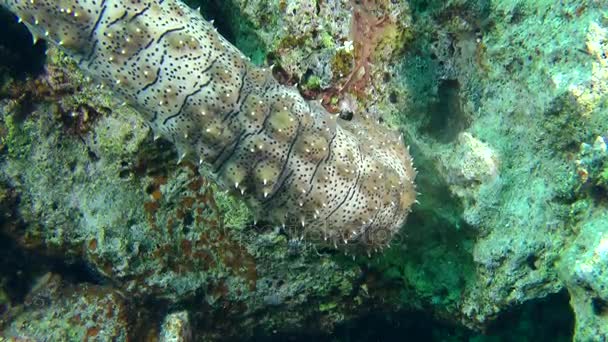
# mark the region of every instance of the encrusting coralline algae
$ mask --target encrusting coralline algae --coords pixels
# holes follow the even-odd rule
[[[268,70],[256,68],[234,47],[224,39],[196,11],[177,1],[94,0],[78,1],[14,1],[3,1],[30,29],[35,37],[43,37],[56,43],[77,60],[81,68],[100,81],[114,85],[114,89],[146,118],[156,135],[171,141],[176,145],[181,159],[197,160],[220,185],[245,199],[258,216],[287,227],[288,231],[343,248],[359,243],[368,251],[386,245],[404,222],[416,197],[414,181],[416,175],[409,152],[395,133],[361,115],[348,122],[328,113],[316,103],[305,101],[295,89],[279,85]]]

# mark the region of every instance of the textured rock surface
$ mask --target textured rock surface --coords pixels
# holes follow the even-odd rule
[[[380,61],[371,72],[393,75],[389,85],[390,91],[373,99],[386,121],[397,121],[411,141],[422,173],[420,178],[421,206],[416,212],[403,251],[391,250],[378,265],[388,276],[403,282],[408,298],[423,298],[421,306],[430,303],[437,314],[459,319],[469,326],[482,326],[508,307],[563,290],[564,282],[554,266],[565,246],[569,245],[591,212],[605,212],[606,177],[602,135],[607,131],[606,90],[606,6],[595,1],[539,2],[503,1],[499,2],[479,1],[424,2],[410,1],[407,10],[396,4],[384,14],[398,10],[415,18],[403,18],[404,29],[417,39],[407,41],[403,60],[396,67]],[[270,54],[285,55],[274,43],[306,30],[306,24],[287,19],[265,25],[257,24],[262,12],[259,1],[235,1],[255,26],[260,26],[262,40],[269,43]],[[323,11],[334,11],[337,17],[345,17],[350,4],[344,1],[332,8],[323,1],[319,14],[314,17],[320,27],[331,27],[331,20],[323,18]],[[304,75],[310,66],[288,62],[290,53],[281,60],[285,69],[296,75]],[[294,35],[291,41],[309,42]],[[306,47],[300,52],[305,61]],[[383,83],[371,80],[376,87]]]
[[[371,79],[362,78],[370,96],[361,96],[355,91],[335,92],[349,75],[337,79],[327,61],[338,55],[349,58],[347,73],[354,67],[359,44],[355,39],[350,51],[350,30],[331,20],[333,16],[352,19],[352,3],[317,1],[319,12],[306,1],[204,1],[203,8],[220,11],[207,15],[253,59],[261,64],[265,56],[279,65],[274,76],[289,84],[297,83],[307,97],[322,99],[329,109],[343,105],[355,118],[363,112],[399,127],[409,141],[419,169],[420,206],[416,206],[404,231],[381,256],[352,260],[325,249],[314,248],[264,225],[252,226],[253,215],[243,206],[208,185],[189,164],[175,165],[175,152],[161,140],[154,143],[145,125],[80,76],[59,54],[48,57],[47,74],[22,86],[18,81],[5,86],[0,141],[3,153],[0,203],[4,221],[1,231],[11,235],[21,249],[40,251],[71,261],[86,260],[95,278],[125,293],[134,312],[144,312],[152,300],[161,314],[147,320],[160,328],[166,312],[189,311],[194,336],[210,339],[228,338],[236,325],[244,335],[267,333],[282,337],[313,330],[343,332],[344,325],[375,326],[384,332],[401,327],[406,335],[433,317],[486,331],[484,335],[432,325],[421,340],[497,340],[501,335],[532,340],[569,340],[590,341],[605,333],[606,310],[604,245],[608,184],[606,62],[607,5],[596,1],[443,1],[375,2],[372,13],[389,18],[398,11],[399,38],[391,38],[381,46],[394,52],[371,60]],[[17,275],[2,274],[0,283],[11,309],[23,302],[9,281]],[[410,315],[396,314],[389,320],[356,320],[372,310],[380,315],[397,310],[415,312]],[[2,313],[0,297],[0,324],[10,323]],[[149,328],[151,336],[161,331]]]
[[[560,275],[568,289],[571,297],[570,302],[577,319],[575,334],[575,341],[599,341],[608,339],[608,266],[608,227],[606,223],[608,219],[606,212],[599,212],[582,225],[577,237],[564,254],[560,262]]]
[[[172,313],[167,315],[164,320],[161,329],[161,334],[159,340],[161,342],[187,342],[192,341],[192,333],[190,323],[189,315],[187,311],[179,311],[181,312]]]
[[[327,108],[335,111],[364,113],[380,120],[396,109],[393,103],[397,94],[392,92],[389,81],[395,75],[390,65],[395,62],[394,58],[412,39],[412,19],[409,3],[404,1],[301,1],[287,0],[283,1],[216,1],[202,2],[205,8],[219,7],[221,12],[208,14],[225,32],[232,33],[239,48],[258,63],[262,63],[261,53],[267,54],[269,61],[277,66],[275,74],[283,83],[296,84],[305,96],[321,100]]]
[[[549,1],[526,3],[514,1],[496,2],[461,1],[448,4],[430,3],[418,24],[427,39],[403,62],[404,84],[411,92],[411,115],[401,121],[415,139],[418,152],[432,159],[434,155],[450,156],[420,167],[426,173],[429,167],[448,171],[440,176],[452,192],[456,208],[450,216],[456,221],[453,227],[444,222],[436,230],[443,232],[460,227],[461,232],[453,243],[463,245],[470,243],[465,232],[473,234],[475,239],[466,253],[472,257],[472,263],[461,270],[471,272],[469,285],[458,300],[458,314],[467,325],[483,325],[508,307],[563,290],[564,284],[555,267],[560,255],[593,211],[605,212],[604,193],[593,195],[586,190],[581,191],[574,161],[581,143],[590,141],[607,130],[606,92],[597,83],[605,73],[605,59],[594,52],[598,45],[598,26],[606,27],[605,5],[597,2],[566,1],[559,4]],[[462,151],[462,131],[482,142],[499,163],[495,177],[488,177],[462,191],[462,182],[451,170],[461,170],[462,159],[453,153]],[[422,211],[446,212],[446,206],[431,198],[442,194],[433,190],[434,184],[421,179]],[[469,8],[455,16],[445,16],[458,6]],[[429,110],[416,116],[416,108]],[[424,98],[435,99],[424,104]],[[446,263],[434,257],[435,262]]]
[[[11,193],[18,194],[20,204],[16,206],[15,221],[3,221],[2,231],[16,240],[22,248],[72,260],[86,260],[93,281],[104,280],[128,295],[129,304],[145,312],[149,306],[161,311],[170,306],[194,306],[196,310],[191,319],[194,327],[211,339],[236,333],[248,335],[255,329],[264,331],[298,329],[308,320],[323,321],[323,329],[328,330],[368,304],[365,295],[354,304],[350,301],[360,296],[357,281],[362,271],[354,264],[342,264],[327,252],[320,256],[316,250],[296,240],[291,241],[282,233],[269,226],[252,226],[253,216],[245,206],[209,184],[190,163],[175,164],[175,152],[169,143],[154,142],[146,125],[129,109],[111,101],[107,94],[79,77],[71,78],[65,75],[79,75],[63,58],[51,54],[49,63],[58,66],[53,72],[31,83],[45,83],[48,77],[67,78],[77,92],[60,95],[63,107],[43,102],[21,122],[13,115],[3,116],[3,140],[7,145],[3,159],[2,181],[9,185],[3,206],[12,207]],[[74,132],[72,123],[66,126],[64,120],[83,121],[85,116],[72,106],[82,100],[83,93],[89,106],[89,114],[111,108],[118,108],[90,122],[89,131]],[[19,108],[18,101],[10,100],[5,108]],[[146,305],[150,301],[161,301],[155,306]],[[278,309],[288,307],[291,314]],[[160,322],[149,321],[154,327]],[[233,328],[239,322],[239,332]]]
[[[20,341],[61,340],[65,341],[76,340],[127,340],[129,335],[127,307],[120,293],[92,285],[71,285],[63,281],[58,275],[46,274],[38,279],[34,286],[21,305],[12,309],[8,314],[12,319],[11,324],[5,327],[2,332],[3,336]]]

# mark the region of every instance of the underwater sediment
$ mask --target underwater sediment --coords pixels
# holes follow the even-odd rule
[[[108,90],[83,76],[78,65],[50,45],[44,71],[28,71],[29,80],[14,74],[19,54],[30,56],[41,50],[42,41],[33,48],[1,42],[2,70],[1,182],[2,234],[12,247],[41,262],[33,269],[10,261],[0,277],[0,323],[8,336],[39,336],[45,323],[72,327],[73,336],[95,336],[104,332],[137,336],[176,336],[190,330],[194,339],[245,338],[252,335],[281,336],[336,332],[370,314],[405,321],[421,315],[484,332],[490,339],[500,334],[500,327],[522,336],[549,339],[601,340],[607,296],[603,293],[606,208],[606,26],[606,6],[597,2],[418,2],[365,1],[361,2],[246,1],[195,1],[222,32],[258,65],[276,64],[271,75],[294,93],[315,100],[347,124],[366,117],[398,128],[412,148],[418,170],[419,202],[389,248],[369,259],[364,253],[354,260],[324,245],[310,245],[297,234],[288,234],[213,184],[196,159],[176,164],[184,150],[173,147],[170,134],[154,142],[155,129]],[[91,325],[89,318],[99,307],[113,308],[107,320]],[[472,332],[463,330],[453,335],[437,324],[434,339],[442,340],[441,333],[465,340]],[[91,312],[78,312],[77,297],[90,294]],[[521,310],[536,315],[527,322],[516,322],[510,312]],[[558,318],[529,306],[560,308]],[[44,331],[62,340],[61,328]],[[15,279],[30,286],[16,292]],[[26,34],[15,21],[9,30]],[[46,60],[40,51],[31,64]],[[238,326],[240,336],[229,335]],[[10,269],[23,269],[20,277]]]

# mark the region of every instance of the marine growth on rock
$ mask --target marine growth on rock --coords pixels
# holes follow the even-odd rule
[[[259,218],[284,227],[292,234],[342,248],[376,249],[387,244],[404,223],[416,196],[414,180],[416,174],[409,152],[398,135],[363,115],[344,121],[326,111],[317,103],[304,100],[296,89],[280,85],[272,76],[270,70],[254,67],[242,53],[223,38],[198,12],[175,0],[4,0],[3,4],[28,26],[35,38],[43,38],[55,43],[76,60],[86,73],[101,82],[113,85],[114,90],[145,117],[155,134],[174,143],[181,159],[195,160],[219,184],[245,200]]]

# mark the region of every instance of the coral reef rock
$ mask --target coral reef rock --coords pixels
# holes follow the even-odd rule
[[[510,340],[593,341],[606,339],[608,296],[606,289],[608,198],[608,3],[604,1],[496,0],[415,1],[187,0],[192,9],[200,5],[203,16],[175,1],[162,1],[133,17],[132,8],[153,2],[124,1],[125,7],[106,9],[90,40],[77,41],[91,32],[89,19],[75,16],[75,7],[62,6],[51,21],[38,20],[50,33],[36,31],[36,17],[21,15],[40,39],[33,47],[23,43],[30,33],[5,10],[0,13],[0,50],[0,336],[37,340],[43,323],[50,337],[121,336],[134,340],[171,339],[230,340],[334,337],[346,341],[356,334],[374,340],[420,333],[420,340]],[[345,230],[363,225],[339,224],[362,219],[369,202],[354,197],[372,192],[371,200],[399,195],[383,189],[394,180],[405,183],[398,191],[414,191],[403,176],[414,178],[406,148],[385,127],[396,128],[408,143],[416,165],[417,201],[402,228],[399,221],[408,210],[396,210],[392,226],[378,239],[382,253],[351,253],[356,241],[366,241],[365,234]],[[357,214],[331,223],[328,230],[315,231],[313,202],[297,201],[331,189],[346,210],[358,205]],[[330,155],[336,157],[321,161],[316,178],[325,165],[340,166],[328,185],[303,194],[293,190],[310,181],[312,159]],[[275,174],[271,165],[248,157],[247,151],[261,155],[282,149],[294,143],[286,169],[294,171],[289,178]],[[31,14],[73,1],[3,2]],[[393,169],[379,184],[363,177],[372,167]],[[115,1],[77,1],[92,8],[90,18]],[[149,43],[158,48],[136,62],[135,49]],[[279,181],[286,189],[268,192],[269,206],[263,206],[266,188]],[[218,60],[212,66],[196,60],[202,50]],[[265,114],[249,116],[246,128],[234,109]],[[365,192],[343,195],[357,181]],[[138,22],[154,18],[153,24],[138,33]],[[348,167],[351,158],[368,158],[355,169]],[[138,94],[134,89],[147,79],[151,86]],[[55,30],[82,22],[81,30]],[[264,142],[248,134],[260,127]],[[337,158],[337,150],[362,150]],[[95,304],[84,311],[78,297]],[[382,156],[382,142],[395,147]],[[225,148],[216,163],[207,158]],[[45,306],[26,305],[43,297]],[[78,45],[93,54],[78,55]],[[97,304],[107,308],[97,319]],[[204,119],[222,123],[203,127]],[[297,121],[307,129],[292,131]],[[213,31],[215,27],[235,48]],[[99,79],[115,84],[101,87]]]

